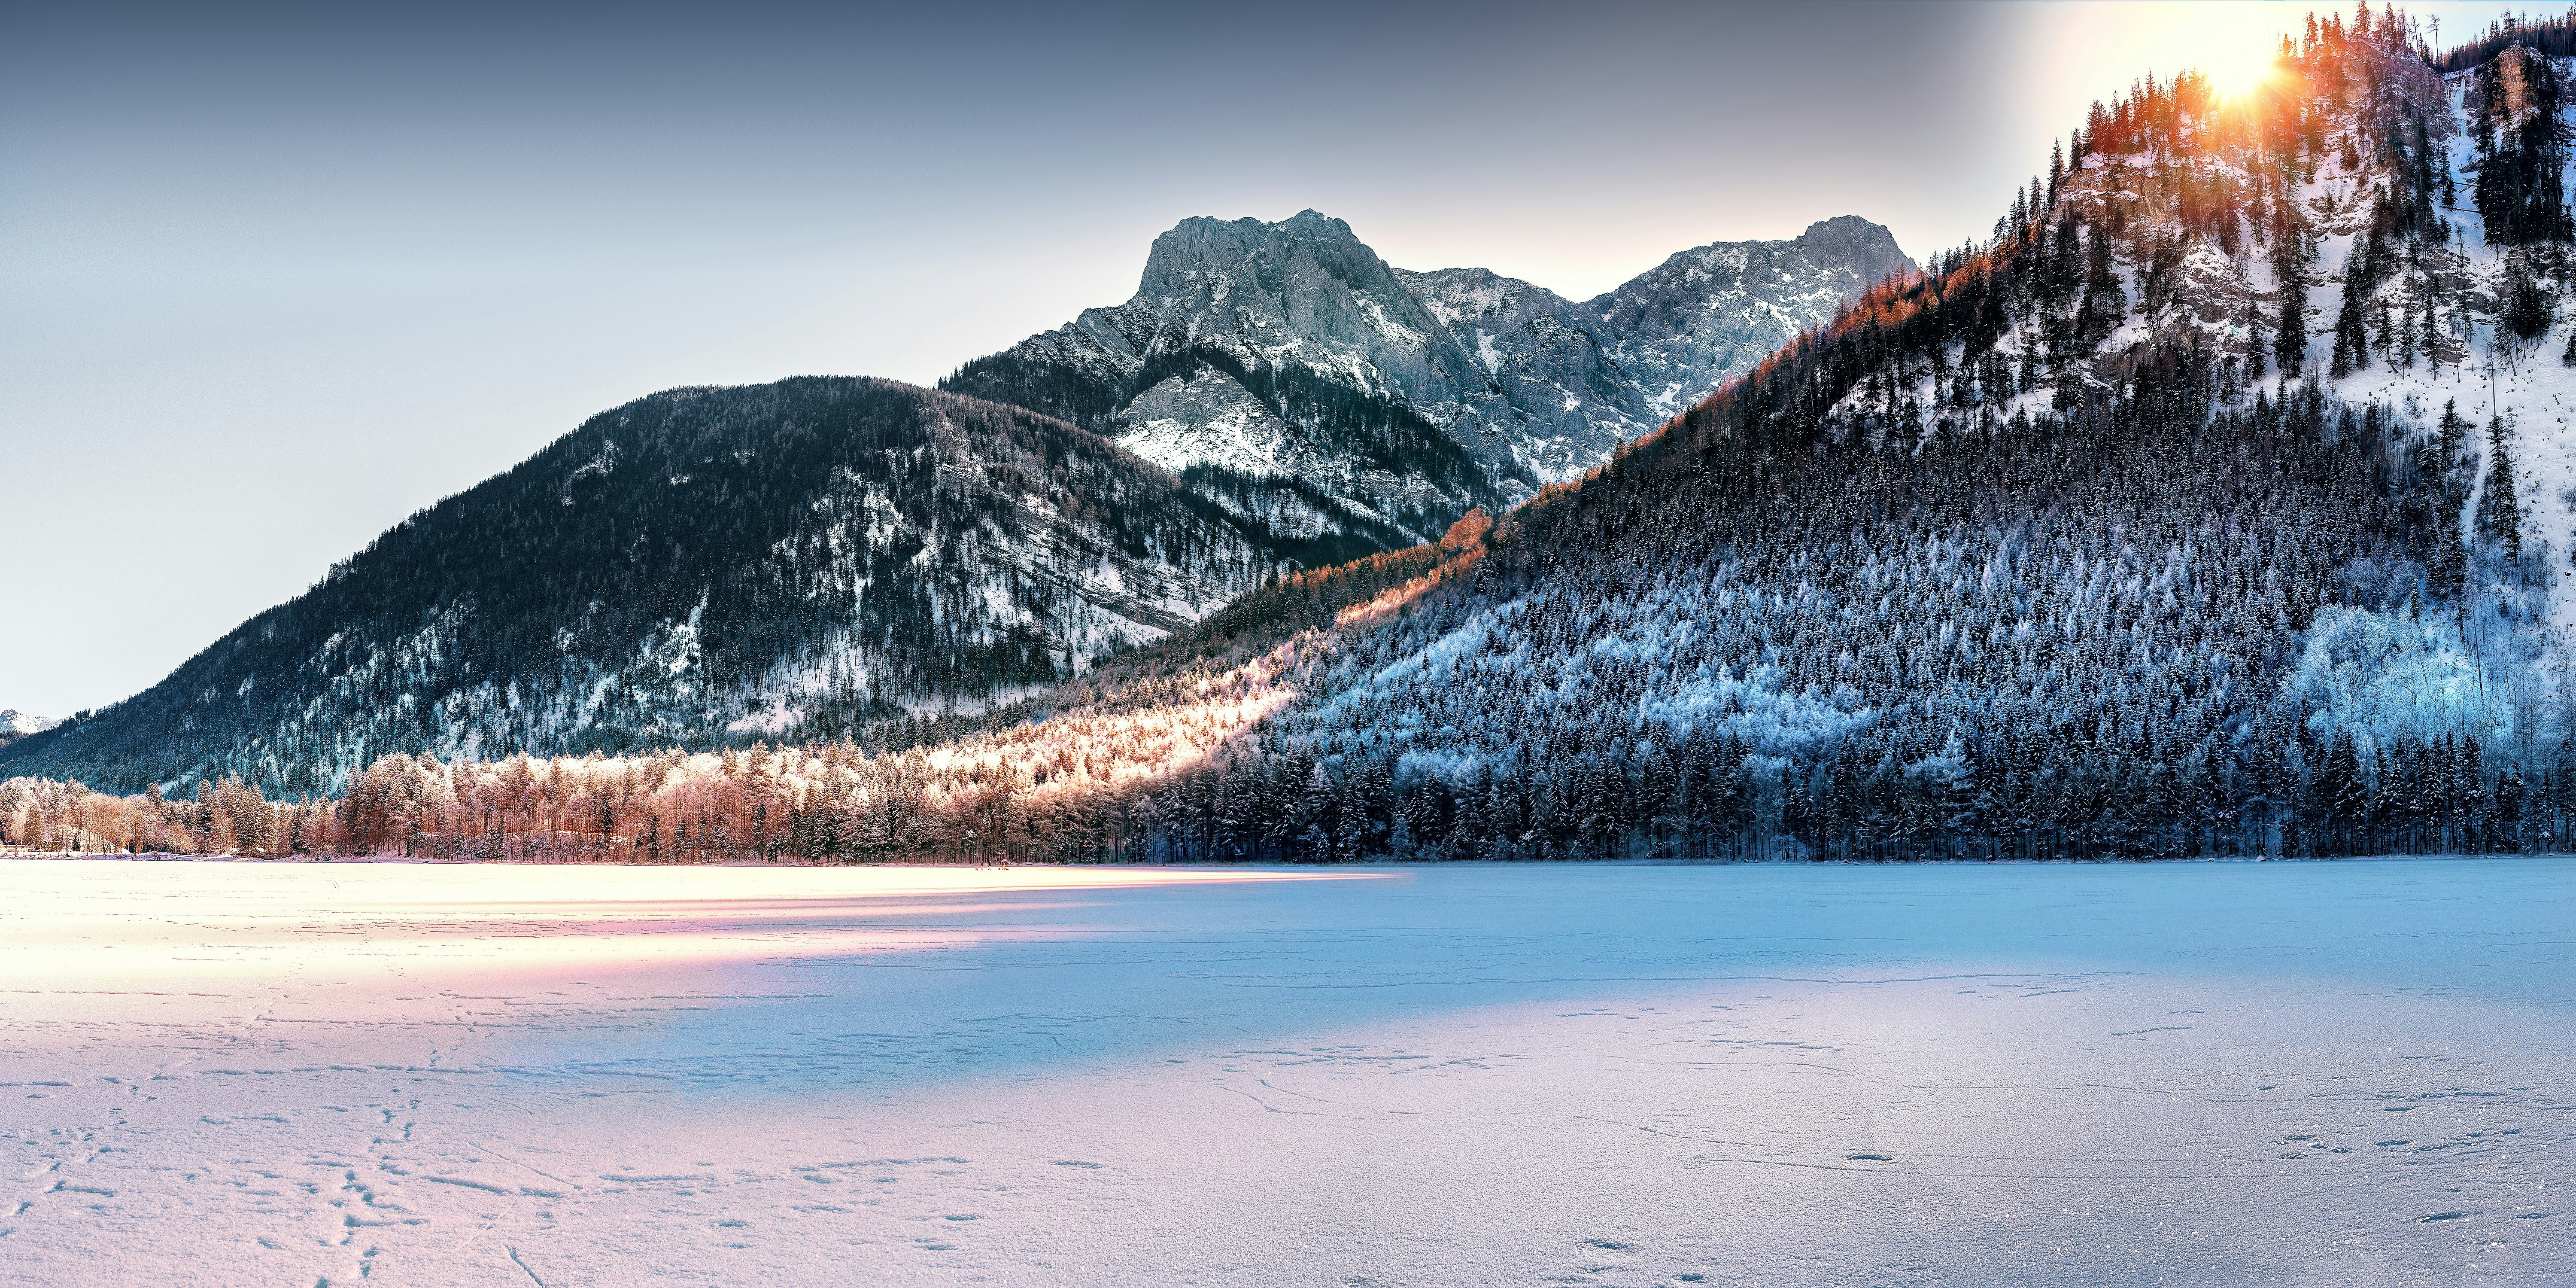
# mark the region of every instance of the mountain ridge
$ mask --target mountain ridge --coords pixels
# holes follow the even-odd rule
[[[1914,269],[1885,228],[1851,215],[1820,221],[1791,241],[1714,243],[1678,253],[1621,286],[1583,303],[1484,269],[1403,270],[1385,262],[1341,221],[1309,209],[1278,222],[1193,216],[1157,239],[1129,302],[1085,310],[1075,321],[963,366],[940,386],[1067,417],[1207,485],[1212,495],[1259,496],[1282,476],[1322,485],[1327,499],[1282,502],[1275,508],[1303,531],[1340,533],[1371,549],[1431,539],[1469,507],[1499,508],[1604,462],[1617,442],[1651,430],[1687,395],[1696,396],[1890,273]],[[1268,387],[1285,380],[1333,416],[1283,406]],[[1363,458],[1370,469],[1331,471],[1317,462]],[[1482,476],[1439,447],[1443,440],[1467,454]],[[1651,373],[1652,390],[1630,368]]]
[[[255,616],[143,694],[54,730],[0,742],[0,765],[127,786],[233,775],[278,791],[330,791],[387,750],[454,756],[715,745],[758,737],[828,737],[986,703],[1076,676],[1100,656],[1170,634],[1274,574],[1407,546],[1606,456],[1609,443],[1646,425],[1570,304],[1544,296],[1545,324],[1465,348],[1424,298],[1340,221],[1310,210],[1278,223],[1193,217],[1155,239],[1134,298],[1033,338],[1059,396],[979,403],[971,380],[934,393],[865,378],[800,378],[762,386],[672,388],[600,414],[519,465],[398,524],[298,599]],[[882,441],[891,421],[860,426],[838,406],[868,399],[918,400],[932,428],[905,442],[928,466],[839,465],[789,485],[766,473],[765,451],[831,455],[815,424]],[[1570,413],[1548,344],[1595,364],[1585,387],[1615,414],[1551,456],[1479,419],[1529,406]],[[448,525],[446,552],[420,552],[419,524],[508,493],[481,527]],[[685,449],[619,432],[639,417],[666,428],[695,418]],[[595,497],[616,496],[625,547],[589,529]],[[879,546],[917,542],[925,571],[894,569]],[[399,591],[345,583],[392,560]],[[733,565],[711,567],[690,523],[713,532]],[[669,580],[594,594],[641,568]],[[599,565],[588,573],[545,564],[547,551]],[[648,498],[632,481],[657,469],[664,484]],[[311,631],[298,624],[316,613],[349,627]],[[777,583],[726,597],[743,576]],[[823,551],[793,548],[827,528]],[[688,521],[651,516],[676,504]]]

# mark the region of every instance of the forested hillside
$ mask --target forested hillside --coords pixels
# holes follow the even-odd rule
[[[0,752],[12,771],[75,778],[124,791],[233,775],[273,792],[334,793],[371,760],[395,751],[456,756],[639,750],[780,736],[826,737],[915,710],[980,705],[995,693],[1044,687],[1077,673],[1105,654],[1181,627],[1308,552],[1264,544],[1158,469],[1075,427],[1014,408],[873,379],[810,378],[757,387],[671,390],[601,414],[515,469],[405,520],[297,599],[252,619],[141,696]]]
[[[1497,529],[1475,571],[1338,645],[1241,755],[1388,779],[1395,808],[1354,847],[1437,854],[1579,855],[1729,851],[1766,836],[1824,855],[2170,855],[2521,847],[2561,832],[2576,780],[2552,628],[2553,564],[2513,454],[2564,445],[2562,416],[2548,398],[2511,399],[2566,347],[2563,201],[2550,188],[2566,161],[2554,67],[2511,46],[2446,87],[2399,18],[2368,14],[2297,43],[2259,99],[2223,103],[2197,78],[2139,88],[2096,112],[1982,245],[1943,256],[1932,274],[1879,290],[1577,485],[1550,491]],[[2346,263],[2349,290],[2311,303],[2320,261]],[[2336,336],[2316,315],[2381,312],[2392,322]]]

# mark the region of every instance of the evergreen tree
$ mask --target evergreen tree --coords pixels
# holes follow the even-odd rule
[[[2500,320],[2505,331],[2520,340],[2531,341],[2546,333],[2554,317],[2550,294],[2517,253],[2508,258],[2503,293],[2503,310]]]
[[[2366,290],[2356,268],[2348,267],[2342,294],[2343,298],[2337,321],[2330,370],[2332,378],[2339,380],[2355,369],[2368,364],[2371,348],[2366,326],[2363,301]],[[2362,258],[2357,250],[2354,259]]]
[[[2102,227],[2088,228],[2082,299],[2078,311],[2077,333],[2079,349],[2088,353],[2117,328],[2127,312],[2126,296],[2112,263],[2111,238]]]
[[[2437,427],[2437,436],[2435,440],[2437,471],[2446,475],[2462,461],[2466,442],[2465,435],[2468,422],[2457,412],[2455,399],[2447,399]]]
[[[2319,774],[2318,794],[2327,822],[2324,848],[2331,854],[2360,854],[2368,810],[2368,795],[2362,777],[2356,748],[2350,732],[2337,732]]]
[[[2466,579],[2466,553],[2460,533],[2457,510],[2446,504],[2438,507],[2435,517],[2434,548],[2427,569],[2427,589],[2435,598],[2456,599],[2463,593]]]
[[[2275,359],[2284,379],[2297,375],[2304,367],[2307,346],[2306,313],[2306,251],[2304,230],[2285,202],[2274,242],[2273,264],[2277,285],[2278,312],[2274,340]]]
[[[2477,509],[2477,526],[2481,533],[2499,540],[2505,559],[2518,560],[2521,554],[2521,514],[2516,495],[2513,465],[2509,449],[2509,431],[2502,417],[2492,417],[2488,429],[2488,469]]]
[[[2567,91],[2555,61],[2515,44],[2478,69],[2476,112],[2471,131],[2477,154],[2474,199],[2484,219],[2486,240],[2497,246],[2570,241],[2571,227],[2564,190],[2564,172],[2568,162],[2569,130],[2562,117]]]

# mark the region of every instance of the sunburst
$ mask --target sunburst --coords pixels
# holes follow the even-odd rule
[[[2258,40],[2246,43],[2241,49],[2217,45],[2195,59],[2196,69],[2221,97],[2229,101],[2243,101],[2256,95],[2279,76],[2277,49],[2270,41]]]

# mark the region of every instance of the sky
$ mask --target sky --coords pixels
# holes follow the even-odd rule
[[[622,4],[474,6],[16,6],[0,11],[0,707],[58,716],[137,693],[248,616],[295,595],[401,517],[515,464],[596,412],[668,387],[858,373],[929,383],[965,361],[1133,294],[1152,237],[1192,215],[1278,219],[1316,207],[1401,267],[1483,266],[1581,299],[1707,241],[1792,237],[1814,220],[1852,213],[1886,224],[1916,257],[1982,236],[2087,105],[2146,75],[2231,57],[2302,21],[2295,4],[1351,4],[1288,6]],[[2445,38],[2483,29],[2503,5],[2434,4]]]

